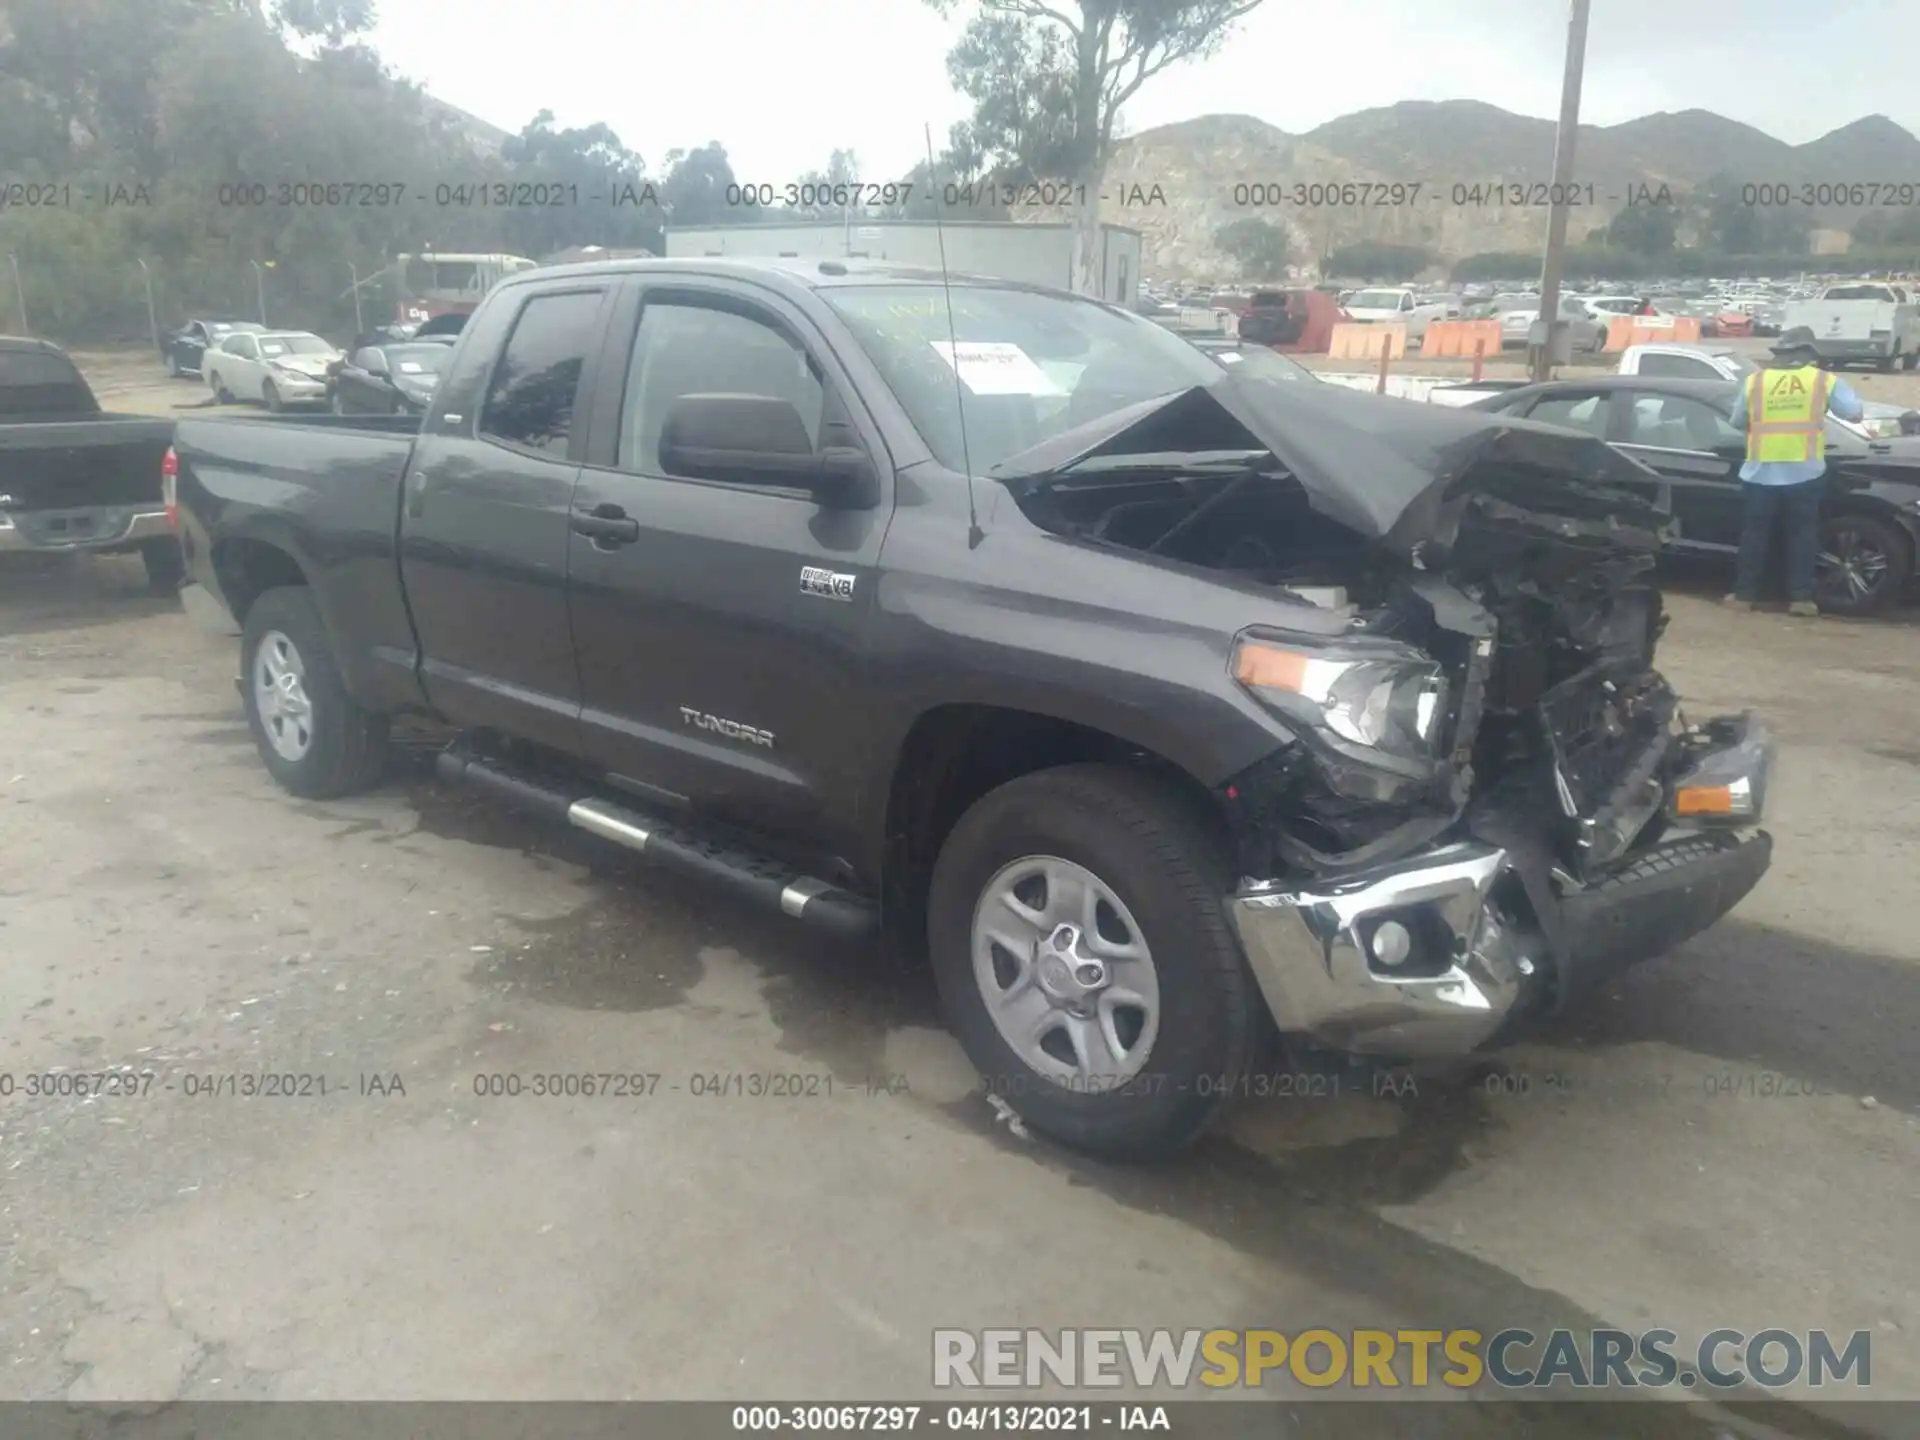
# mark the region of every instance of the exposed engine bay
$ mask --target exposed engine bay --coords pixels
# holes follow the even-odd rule
[[[1599,503],[1582,516],[1561,503],[1546,517],[1514,503],[1518,485],[1488,487],[1462,500],[1446,546],[1428,546],[1410,563],[1313,509],[1301,488],[1268,463],[1047,480],[1022,494],[1022,509],[1052,532],[1234,577],[1345,616],[1349,634],[1402,642],[1438,662],[1446,672],[1444,725],[1437,728],[1432,764],[1418,776],[1385,776],[1364,758],[1316,744],[1309,732],[1229,787],[1247,873],[1287,871],[1326,875],[1377,862],[1470,828],[1537,855],[1538,880],[1576,888],[1604,875],[1633,844],[1659,835],[1664,781],[1681,759],[1677,700],[1651,662],[1665,620],[1650,553],[1610,539]]]

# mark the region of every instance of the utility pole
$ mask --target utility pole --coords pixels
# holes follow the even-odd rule
[[[1537,383],[1549,378],[1557,340],[1568,324],[1559,316],[1561,280],[1570,210],[1568,202],[1572,188],[1590,0],[1572,0],[1550,199],[1549,232],[1542,276],[1540,313],[1544,326],[1544,342],[1531,356],[1531,379]]]
[[[263,269],[261,263],[257,261],[249,261],[256,275],[256,290],[260,322],[263,326],[267,324]]]
[[[16,254],[9,254],[9,261],[15,288],[22,337],[31,336],[31,331],[25,302],[24,289],[20,274],[18,259]]]
[[[150,269],[144,258],[136,257],[136,262],[142,274],[146,301],[153,342],[156,349],[160,348],[159,331],[152,287]]]

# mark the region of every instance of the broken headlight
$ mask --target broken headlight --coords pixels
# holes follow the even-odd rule
[[[1379,640],[1311,638],[1277,631],[1247,630],[1235,639],[1231,672],[1236,681],[1265,704],[1312,727],[1339,750],[1377,761],[1382,758],[1425,769],[1438,757],[1447,709],[1447,685],[1444,671],[1435,661],[1410,647]]]

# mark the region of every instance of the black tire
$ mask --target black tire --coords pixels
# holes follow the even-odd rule
[[[209,386],[213,393],[216,403],[223,404],[232,404],[235,397],[219,379],[217,375],[211,375],[209,379]]]
[[[1151,1160],[1169,1156],[1201,1136],[1248,1065],[1261,1030],[1262,1001],[1230,929],[1223,896],[1231,886],[1231,867],[1222,838],[1197,801],[1164,778],[1106,765],[1072,765],[1029,774],[991,791],[968,810],[945,841],[934,870],[928,904],[930,952],[937,985],[956,1037],[989,1086],[1030,1128],[1073,1148],[1109,1158]],[[1159,1030],[1139,1076],[1103,1094],[1069,1088],[1035,1070],[1005,1041],[989,1012],[972,964],[972,928],[976,904],[995,873],[1016,859],[1038,855],[1058,857],[1093,871],[1131,910],[1151,952],[1160,992]]]
[[[1844,577],[1823,565],[1816,571],[1817,599],[1824,613],[1860,616],[1876,614],[1899,602],[1913,579],[1913,549],[1905,532],[1892,520],[1856,511],[1843,511],[1823,519],[1820,542],[1820,554],[1876,554],[1886,561],[1877,582],[1863,594],[1847,583]]]
[[[267,590],[248,610],[242,637],[242,696],[256,748],[269,772],[290,793],[309,799],[335,798],[367,789],[380,779],[387,756],[388,718],[365,710],[346,691],[335,661],[331,643],[310,591],[303,586]],[[259,710],[255,680],[262,640],[277,631],[298,651],[306,697],[311,706],[309,721],[311,740],[303,755],[291,760],[273,747]]]
[[[283,412],[285,405],[279,391],[272,381],[268,380],[263,384],[262,399],[267,409],[272,413],[277,414]]]
[[[156,595],[169,596],[177,593],[185,577],[184,556],[178,539],[150,541],[141,546],[141,555],[146,571],[150,590]]]

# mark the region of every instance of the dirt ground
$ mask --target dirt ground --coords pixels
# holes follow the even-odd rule
[[[1920,956],[1911,894],[1920,848],[1920,653],[1911,619],[1869,624],[1723,612],[1683,575],[1663,664],[1698,713],[1756,707],[1779,733],[1774,869],[1731,918],[1503,1056],[1507,1075],[1381,1090],[1371,1071],[1347,1071],[1337,1096],[1242,1101],[1220,1135],[1162,1169],[1097,1166],[1017,1136],[999,1122],[940,1022],[926,977],[885,955],[848,953],[435,782],[419,754],[365,798],[311,805],[280,792],[255,757],[234,687],[234,642],[193,629],[175,603],[147,598],[137,559],[0,563],[0,1089],[0,1399],[917,1397],[930,1394],[931,1330],[943,1326],[1595,1327],[1871,1332],[1873,1395],[1920,1402]],[[1910,1434],[1912,1413],[1850,1410],[1831,1422],[1803,1405],[1762,1423],[1724,1407],[1634,1406],[1541,1428],[1508,1410],[1444,1406],[1423,1436]],[[488,1076],[566,1072],[658,1073],[647,1099],[488,1097]],[[144,1094],[27,1097],[25,1076],[112,1070],[158,1077]],[[1376,1407],[1291,1407],[1300,1434],[1394,1434]],[[695,1095],[695,1075],[811,1075],[801,1098]],[[90,367],[111,403],[196,389],[102,363]],[[228,1076],[322,1078],[329,1094],[245,1095]]]

